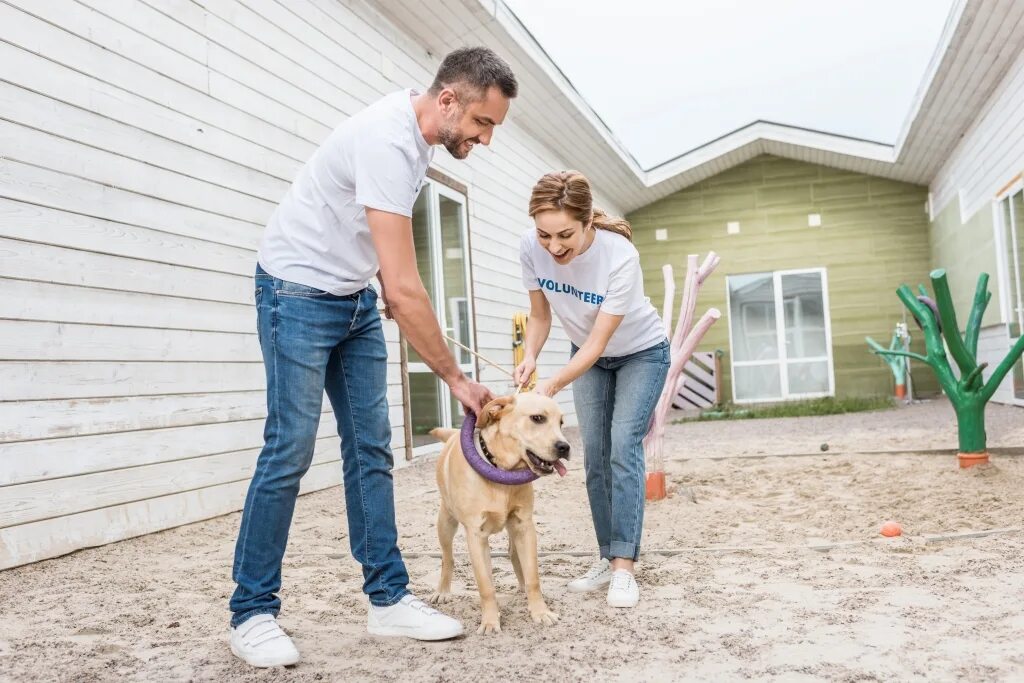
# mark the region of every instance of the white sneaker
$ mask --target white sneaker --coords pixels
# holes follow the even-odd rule
[[[633,574],[626,570],[617,570],[612,575],[609,586],[607,597],[608,605],[613,607],[628,608],[635,607],[638,603],[640,595],[638,585]]]
[[[567,591],[577,593],[594,591],[606,585],[610,582],[612,575],[612,571],[609,559],[602,558],[593,565],[583,577],[571,581],[567,586]]]
[[[382,607],[370,605],[368,615],[368,630],[370,634],[381,636],[404,636],[419,640],[441,640],[453,638],[462,635],[464,630],[460,622],[442,613],[410,594],[402,598],[400,602],[390,606]]]
[[[236,656],[253,666],[262,668],[278,666],[287,666],[297,664],[300,659],[300,655],[292,640],[278,624],[275,617],[270,614],[260,614],[252,617],[236,627],[232,628],[230,640],[231,650]]]

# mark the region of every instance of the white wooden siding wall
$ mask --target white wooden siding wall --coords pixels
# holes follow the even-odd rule
[[[1006,325],[994,325],[982,329],[978,341],[978,351],[977,358],[979,363],[987,363],[989,369],[985,371],[984,375],[987,380],[991,372],[1007,355],[1010,346],[1008,333]],[[1013,405],[1015,403],[1012,372],[1004,378],[993,397],[993,402]]]
[[[427,84],[438,61],[358,0],[77,0],[58,3],[12,0],[0,4],[0,417],[0,569],[240,509],[262,437],[264,382],[251,300],[255,251],[265,222],[298,169],[333,126],[390,90]],[[529,187],[542,172],[565,165],[512,123],[500,129],[492,150],[477,150],[469,164],[439,159],[441,169],[469,184],[479,342],[483,353],[511,364],[510,315],[527,303],[519,282],[516,246]],[[305,491],[338,483],[338,442],[326,399],[314,464],[304,480]],[[403,417],[396,328],[388,322],[389,396],[397,462],[403,462]],[[503,375],[485,369],[483,378],[504,389]],[[566,345],[557,329],[551,346]],[[543,359],[548,368],[560,354]]]
[[[933,209],[936,216],[959,192],[961,199],[961,215],[967,220],[979,210],[988,210],[988,205],[998,191],[1015,176],[1024,170],[1024,52],[1021,52],[954,151],[938,172],[930,187],[933,197]]]

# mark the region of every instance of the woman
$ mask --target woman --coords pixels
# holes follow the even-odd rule
[[[633,573],[640,547],[645,497],[645,463],[642,443],[664,384],[670,361],[670,349],[662,321],[644,293],[638,252],[632,244],[629,223],[593,208],[590,182],[578,171],[548,173],[534,186],[528,211],[536,226],[522,237],[520,252],[524,286],[530,291],[531,311],[526,332],[524,361],[514,370],[517,384],[527,383],[536,367],[536,359],[549,335],[552,309],[573,343],[569,363],[537,386],[536,391],[551,396],[573,382],[575,404],[584,443],[587,490],[601,558],[584,576],[568,584],[570,592],[594,591],[608,584],[608,604],[615,607],[634,607],[640,595]]]

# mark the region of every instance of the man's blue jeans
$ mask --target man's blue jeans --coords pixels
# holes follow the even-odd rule
[[[375,292],[371,287],[347,296],[336,296],[313,288],[274,278],[257,266],[255,279],[259,337],[266,373],[268,414],[264,431],[264,444],[247,494],[233,563],[233,578],[237,585],[230,602],[233,627],[258,614],[277,614],[280,608],[281,566],[301,478],[309,468],[313,455],[325,388],[337,419],[351,550],[363,567],[364,589],[372,604],[380,606],[396,603],[407,594],[408,575],[397,544],[392,473],[391,431],[386,393],[387,354]]]
[[[639,559],[645,500],[645,462],[643,442],[665,382],[670,363],[670,346],[666,340],[656,345],[628,356],[599,358],[593,366],[573,382],[573,394],[584,447],[584,462],[588,496],[601,558]],[[573,344],[572,355],[579,350]]]

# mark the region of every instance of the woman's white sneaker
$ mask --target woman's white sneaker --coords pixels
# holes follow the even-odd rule
[[[633,574],[626,570],[617,570],[612,573],[609,585],[607,600],[609,606],[623,608],[631,608],[637,606],[639,599],[639,589]]]
[[[585,575],[568,583],[567,590],[574,593],[589,592],[599,589],[609,584],[612,576],[612,571],[609,559],[602,558],[591,567]]]
[[[278,666],[287,666],[297,664],[300,659],[300,655],[292,640],[281,628],[272,614],[260,614],[252,617],[236,627],[232,628],[230,641],[232,653],[252,666],[262,668]]]
[[[464,629],[460,622],[436,610],[409,593],[394,605],[382,607],[370,605],[368,615],[368,630],[370,634],[381,636],[404,636],[419,640],[444,640],[463,635]]]

